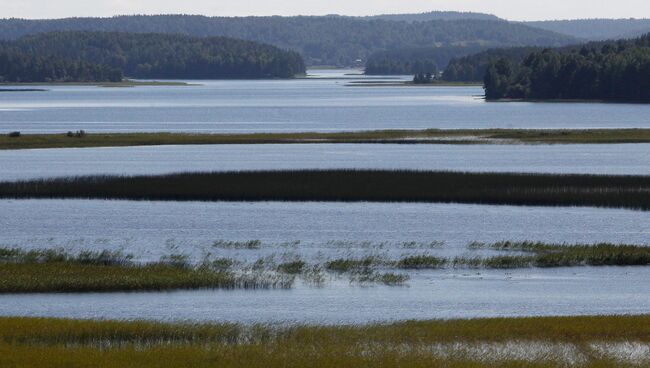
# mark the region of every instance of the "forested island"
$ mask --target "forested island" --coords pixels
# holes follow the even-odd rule
[[[115,32],[65,31],[26,36],[14,41],[0,42],[0,82],[92,82],[120,81],[125,76],[133,78],[192,79],[288,78],[305,73],[304,61],[298,53],[259,43],[220,37],[201,38],[181,35],[159,34],[143,34]]]
[[[0,83],[38,83],[43,82],[47,83],[52,82],[120,82],[123,78],[123,74],[119,69],[115,69],[108,66],[81,61],[70,60],[58,57],[43,57],[23,52],[13,47],[3,47],[0,51]]]
[[[634,40],[588,44],[581,47],[555,50],[547,49],[531,53],[520,63],[513,63],[506,57],[491,62],[487,69],[484,79],[485,94],[487,100],[512,99],[556,100],[596,100],[619,101],[639,101],[650,102],[650,34]]]

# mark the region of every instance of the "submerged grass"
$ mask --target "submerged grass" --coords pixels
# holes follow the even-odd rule
[[[499,143],[561,144],[604,143],[650,143],[650,129],[606,129],[572,130],[488,129],[428,129],[426,130],[386,130],[328,133],[307,132],[297,133],[212,134],[143,133],[88,134],[81,138],[67,137],[65,133],[59,134],[33,134],[23,135],[18,138],[12,138],[6,135],[0,135],[0,149],[56,148],[163,145],[212,144],[272,144],[329,143],[393,143],[416,144],[466,144]]]
[[[650,210],[650,176],[577,175],[506,173],[475,173],[432,171],[347,170],[299,170],[295,171],[262,171],[240,172],[186,173],[152,176],[94,176],[47,179],[0,183],[0,198],[87,198],[100,199],[201,201],[364,201],[387,202],[426,202],[560,206],[590,206]]]
[[[647,365],[649,360],[641,358],[635,360],[609,353],[601,347],[637,346],[642,349],[650,344],[650,316],[604,316],[596,317],[507,318],[466,320],[406,322],[387,325],[343,326],[297,326],[284,328],[263,326],[166,324],[145,322],[84,321],[28,318],[0,318],[0,367],[30,366],[47,367],[166,367],[170,366],[201,367],[469,367],[630,367]]]
[[[150,291],[185,289],[218,288],[223,289],[243,288],[247,289],[266,288],[286,288],[291,287],[293,280],[279,275],[260,273],[233,273],[215,263],[205,263],[193,267],[184,256],[168,256],[155,263],[143,264],[132,263],[130,256],[125,256],[120,253],[102,252],[97,253],[83,252],[78,255],[71,255],[61,250],[46,250],[24,251],[17,249],[0,249],[0,293],[81,292]]]

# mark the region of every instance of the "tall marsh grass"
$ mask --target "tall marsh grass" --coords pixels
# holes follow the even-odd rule
[[[641,358],[631,361],[620,356],[603,353],[603,347],[636,346],[642,349],[650,344],[650,316],[603,316],[598,317],[499,318],[493,319],[404,322],[387,325],[270,327],[266,326],[167,324],[148,322],[85,321],[29,318],[0,318],[0,366],[7,367],[238,367],[520,367],[571,367],[586,368],[647,366],[648,361]]]
[[[357,201],[394,202],[427,202],[559,206],[591,206],[650,210],[650,176],[573,175],[551,174],[488,173],[360,170],[299,170],[295,171],[267,171],[200,173],[187,173],[153,176],[88,176],[0,183],[0,198],[84,198],[101,199],[199,201]]]
[[[531,253],[531,255],[517,256],[510,256],[514,258],[524,259],[529,264],[536,267],[557,267],[580,266],[645,266],[650,265],[650,246],[645,246],[603,243],[595,244],[550,244],[538,242],[500,242],[486,245],[492,249],[504,251],[517,251]]]
[[[25,251],[18,249],[5,249],[0,249],[0,293],[65,292],[155,291],[162,290],[215,288],[224,289],[243,288],[247,289],[268,288],[290,288],[294,280],[275,273],[232,272],[215,263],[205,263],[193,266],[184,256],[168,256],[155,263],[141,264],[132,262],[132,257],[118,252],[83,252],[76,255],[72,255],[62,250],[41,250]]]

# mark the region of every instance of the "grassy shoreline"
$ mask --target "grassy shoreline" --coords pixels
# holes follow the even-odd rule
[[[158,291],[189,289],[255,289],[290,288],[294,280],[283,276],[249,272],[236,273],[207,262],[196,265],[189,264],[183,257],[171,256],[154,263],[143,264],[132,262],[130,256],[114,252],[83,252],[77,256],[58,249],[23,251],[19,249],[0,248],[0,293],[56,293]]]
[[[476,173],[433,171],[348,170],[298,170],[286,171],[215,172],[141,176],[92,176],[33,180],[12,182],[0,182],[0,198],[13,199],[56,198],[185,201],[294,201],[454,203],[533,206],[585,206],[650,210],[650,176],[572,175],[562,174]]]
[[[650,143],[650,129],[602,129],[580,130],[477,129],[428,129],[426,130],[386,130],[351,132],[323,133],[308,132],[296,133],[211,134],[159,133],[145,133],[87,134],[83,137],[68,137],[65,133],[57,134],[24,134],[19,137],[10,137],[6,134],[0,136],[0,150],[44,148],[76,148],[166,145],[245,144],[363,143],[374,144],[398,143],[402,144],[576,144],[646,143]]]
[[[627,353],[643,352],[650,343],[650,315],[631,316],[542,317],[532,318],[494,318],[490,319],[413,321],[390,324],[355,326],[295,326],[291,327],[245,326],[230,324],[170,324],[151,322],[87,321],[45,318],[0,317],[0,366],[71,367],[151,367],[174,366],[209,367],[437,367],[571,367],[638,367],[648,363],[648,357],[616,354],[622,350]]]

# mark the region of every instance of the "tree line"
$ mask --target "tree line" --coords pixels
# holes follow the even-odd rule
[[[416,48],[401,48],[393,50],[379,52],[372,54],[366,62],[365,73],[369,75],[401,75],[425,73],[431,73],[436,74],[438,70],[442,70],[446,67],[450,60],[459,56],[473,54],[485,49],[485,47],[479,44],[469,44],[471,45],[459,46]]]
[[[482,81],[489,65],[494,61],[500,59],[508,59],[510,63],[515,64],[520,63],[530,53],[544,50],[540,47],[514,47],[512,48],[502,48],[490,49],[467,56],[451,59],[448,64],[443,73],[443,79],[452,82],[477,82]]]
[[[507,57],[490,62],[483,81],[487,100],[506,99],[578,99],[593,100],[650,101],[650,34],[634,40],[587,44],[579,48],[565,49],[547,49],[531,53],[520,63],[513,63]]]
[[[118,82],[122,80],[123,76],[121,71],[104,65],[95,64],[83,61],[76,61],[55,57],[45,57],[37,56],[25,53],[13,47],[4,47],[0,46],[0,83],[33,83],[66,82]]]
[[[15,41],[7,43],[10,47],[24,54],[43,59],[51,58],[67,60],[74,63],[88,63],[119,70],[128,77],[139,78],[194,79],[251,78],[288,78],[305,72],[304,62],[300,55],[295,52],[282,50],[273,46],[252,42],[219,37],[204,38],[166,34],[140,34],[113,32],[69,31],[65,32],[53,32],[23,37]]]
[[[336,16],[260,17],[212,17],[181,15],[162,15],[158,16],[126,16],[106,18],[75,18],[52,20],[30,20],[12,19],[0,20],[0,38],[15,39],[25,35],[55,31],[87,30],[96,31],[117,31],[139,33],[163,33],[182,34],[199,37],[221,36],[254,41],[300,52],[308,65],[350,66],[360,59],[365,62],[370,54],[378,51],[414,47],[459,46],[479,42],[488,47],[536,45],[547,46],[560,46],[575,42],[575,38],[517,23],[487,19],[469,19],[431,20],[419,22],[393,21],[374,18],[363,18]],[[458,17],[471,17],[471,15],[458,15]]]

